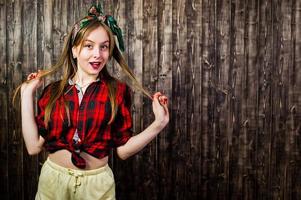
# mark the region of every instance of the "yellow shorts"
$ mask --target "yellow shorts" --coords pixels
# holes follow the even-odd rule
[[[77,170],[65,168],[60,166],[53,162],[48,158],[44,164],[42,168],[41,173],[39,178],[38,189],[35,199],[38,200],[115,200],[115,183],[113,174],[111,168],[107,165],[98,169],[92,170]]]

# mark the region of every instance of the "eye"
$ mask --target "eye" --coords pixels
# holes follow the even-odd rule
[[[83,46],[89,49],[92,49],[94,47],[90,44],[86,44]]]
[[[109,47],[108,45],[101,45],[100,47],[101,51],[107,50]]]

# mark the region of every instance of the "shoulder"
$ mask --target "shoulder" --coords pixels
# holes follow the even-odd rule
[[[117,78],[112,77],[108,80],[105,80],[104,82],[107,87],[110,85],[113,87],[116,92],[117,96],[118,95],[125,93],[125,91],[129,89],[129,87],[126,83],[122,81],[117,79]]]
[[[127,87],[128,87],[127,84],[118,80],[116,80],[117,91],[124,93]]]
[[[123,102],[126,106],[130,107],[131,103],[132,94],[132,90],[131,89],[126,83],[118,81],[117,86],[117,97],[118,95],[117,99],[119,99],[119,102]]]
[[[116,84],[117,88],[116,86],[117,90],[117,94],[118,94],[123,97],[123,96],[128,95],[132,94],[130,93],[132,92],[130,87],[125,83],[118,80],[116,80]]]
[[[50,83],[46,85],[43,89],[41,96],[41,98],[47,98],[51,96],[51,93],[52,89],[59,86],[60,81],[57,81]]]

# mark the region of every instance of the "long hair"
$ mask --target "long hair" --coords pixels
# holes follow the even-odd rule
[[[72,45],[72,30],[68,35],[65,41],[62,52],[56,64],[48,69],[41,71],[40,78],[52,75],[60,70],[64,70],[63,71],[62,79],[56,84],[51,84],[50,98],[47,106],[46,104],[44,121],[47,128],[50,117],[53,108],[58,99],[63,95],[66,87],[68,83],[68,79],[73,77],[77,71],[77,65],[76,61],[73,57],[72,51],[72,47],[80,46],[80,52],[83,46],[83,42],[90,33],[97,28],[101,27],[105,29],[109,37],[109,59],[114,58],[117,62],[125,74],[132,82],[134,87],[139,90],[147,96],[151,98],[151,95],[142,86],[137,80],[133,73],[130,69],[121,53],[117,47],[115,43],[114,36],[109,27],[102,22],[98,20],[93,20],[85,27],[80,30],[77,34]],[[106,64],[99,74],[106,80],[108,90],[110,103],[112,112],[110,120],[108,124],[112,123],[115,117],[117,112],[116,93],[116,79],[108,73]],[[21,85],[16,88],[13,98],[13,103],[15,103],[16,97],[20,91]],[[68,121],[70,121],[68,104],[64,101],[64,106],[66,110],[68,118]]]

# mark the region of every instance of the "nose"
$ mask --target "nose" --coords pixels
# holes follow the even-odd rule
[[[94,59],[95,58],[99,58],[101,55],[101,49],[99,48],[95,48],[93,52]]]

